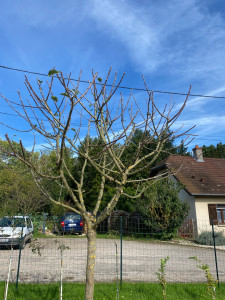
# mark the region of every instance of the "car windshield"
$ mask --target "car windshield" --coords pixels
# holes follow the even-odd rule
[[[77,214],[72,214],[74,215],[70,214],[72,215],[67,215],[65,216],[65,220],[81,220],[81,215]]]
[[[12,217],[14,218],[7,217],[3,217],[5,218],[0,219],[0,227],[25,227],[25,220],[22,218],[18,218]]]

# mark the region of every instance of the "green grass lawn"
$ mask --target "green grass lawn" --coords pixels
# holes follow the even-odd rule
[[[59,299],[59,284],[19,284],[17,292],[14,284],[9,284],[8,300],[54,300]],[[148,299],[159,300],[163,299],[161,288],[159,284],[143,283],[123,283],[122,289],[120,289],[119,296],[120,299],[135,300],[146,300]],[[168,284],[167,291],[167,299],[170,300],[201,299],[213,299],[206,295],[206,284]],[[65,283],[63,286],[63,299],[66,300],[84,300],[84,284],[79,284]],[[95,300],[116,300],[116,283],[111,284],[95,284]],[[225,299],[225,286],[224,282],[216,292],[216,299],[219,300]],[[3,299],[5,282],[0,282],[0,299]]]

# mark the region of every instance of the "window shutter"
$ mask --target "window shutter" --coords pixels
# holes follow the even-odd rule
[[[217,210],[216,204],[208,204],[209,218],[210,223],[211,225],[211,221],[213,218],[213,223],[214,225],[218,225]]]

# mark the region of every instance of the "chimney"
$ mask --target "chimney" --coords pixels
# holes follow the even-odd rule
[[[202,147],[200,147],[197,145],[196,144],[195,148],[191,149],[193,150],[193,158],[198,162],[204,162],[202,150]]]

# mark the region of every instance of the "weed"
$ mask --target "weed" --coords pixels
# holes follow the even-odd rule
[[[108,235],[109,238],[115,238],[121,235],[120,234],[118,231],[114,230],[109,230]]]
[[[169,259],[169,256],[168,256],[165,258],[161,259],[160,268],[157,270],[160,272],[156,272],[157,276],[159,280],[160,286],[161,284],[164,300],[168,299],[167,298],[166,292],[167,284],[165,276],[165,270],[166,264]]]
[[[200,263],[196,266],[201,269],[205,272],[205,277],[207,281],[207,292],[212,298],[214,300],[216,299],[216,290],[217,280],[215,280],[214,276],[210,273],[210,269],[208,265],[209,264],[204,264],[196,257],[189,257],[189,259],[193,259],[197,262]]]
[[[61,261],[60,276],[60,300],[62,300],[63,296],[63,289],[62,285],[63,273],[63,253],[65,250],[69,250],[72,249],[64,244],[66,243],[57,240],[53,241],[57,244],[59,244],[58,249],[59,250],[60,250],[61,257]]]
[[[36,240],[38,239],[32,239],[31,243],[30,243],[29,247],[33,253],[38,253],[39,256],[41,256],[41,250],[44,249],[44,246],[40,245],[42,244]]]

